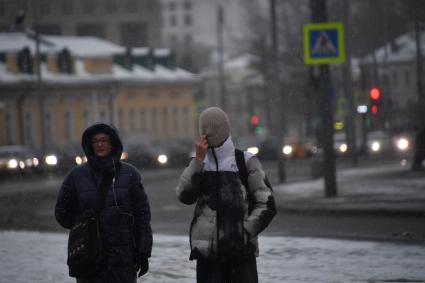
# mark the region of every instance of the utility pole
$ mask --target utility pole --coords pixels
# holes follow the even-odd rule
[[[336,197],[337,195],[336,173],[334,145],[333,130],[333,113],[331,89],[331,82],[329,66],[328,64],[319,65],[319,73],[315,78],[317,86],[317,94],[320,96],[319,101],[319,105],[321,121],[321,137],[320,139],[323,146],[324,156],[323,154],[324,168],[325,197]],[[326,0],[310,0],[310,6],[312,14],[312,23],[327,23],[327,9]]]
[[[351,29],[349,17],[350,5],[350,0],[344,0],[343,5],[343,18],[346,36],[345,37],[346,42],[345,47],[346,60],[343,69],[344,90],[345,96],[347,103],[347,111],[345,119],[346,129],[346,134],[348,145],[350,152],[351,161],[353,166],[358,166],[357,143],[357,138],[354,121],[355,121],[355,110],[354,99],[352,91],[351,74]]]
[[[272,52],[271,56],[272,60],[271,64],[272,68],[271,77],[270,75],[271,81],[272,97],[279,101],[279,106],[282,108],[284,107],[284,99],[280,91],[279,82],[279,78],[280,70],[279,72],[278,53],[278,45],[277,28],[276,5],[276,0],[270,0],[270,17],[271,19],[270,28],[272,43]],[[283,132],[285,129],[284,109],[280,109],[279,108],[278,115],[279,123],[273,123],[275,126],[276,135],[278,143],[277,151],[278,163],[277,169],[278,169],[279,182],[282,183],[286,181],[286,177],[285,162],[282,151],[283,137]]]
[[[35,62],[36,74],[37,80],[36,95],[38,95],[39,114],[40,124],[40,146],[43,153],[45,152],[46,146],[45,128],[44,121],[44,100],[42,92],[42,76],[40,62],[41,58],[40,53],[40,38],[38,30],[38,11],[37,0],[32,0],[33,18],[33,26],[35,42],[36,47]]]
[[[419,117],[418,117],[421,122],[420,123],[419,128],[422,128],[424,124],[424,118],[425,102],[423,90],[422,77],[423,72],[422,63],[421,40],[421,23],[416,19],[414,25],[415,29],[415,33],[416,55],[416,66],[417,80],[416,82],[417,86],[417,90],[419,109]]]
[[[227,102],[224,73],[224,41],[223,37],[224,19],[223,8],[221,4],[218,4],[217,11],[217,41],[218,51],[218,79],[220,95],[220,104],[225,112],[227,107]]]

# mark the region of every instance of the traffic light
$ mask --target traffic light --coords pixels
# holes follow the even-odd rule
[[[250,121],[251,131],[252,132],[258,136],[262,134],[263,130],[263,128],[260,124],[260,119],[257,115],[253,115],[250,117]]]
[[[370,113],[373,115],[377,115],[379,111],[380,100],[381,96],[381,90],[377,87],[373,87],[369,89],[369,105]]]

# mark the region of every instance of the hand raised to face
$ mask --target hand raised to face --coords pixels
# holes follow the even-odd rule
[[[195,146],[196,152],[196,161],[197,159],[200,163],[201,162],[204,160],[208,146],[209,146],[207,142],[206,135],[201,135],[198,140]]]

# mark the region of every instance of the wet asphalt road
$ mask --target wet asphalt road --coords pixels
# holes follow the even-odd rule
[[[309,236],[313,237],[388,240],[396,240],[409,241],[409,234],[418,224],[418,219],[409,217],[369,216],[320,215],[296,213],[279,212],[270,226],[264,231],[264,235],[283,236]],[[54,220],[53,211],[58,190],[63,176],[38,177],[31,180],[26,179],[9,181],[3,180],[0,184],[0,229],[7,230],[11,229],[43,231],[64,231]],[[152,228],[155,233],[182,235],[188,234],[189,226],[192,218],[194,206],[187,206],[178,202],[175,195],[175,187],[182,169],[174,169],[161,172],[145,172],[144,185],[150,201],[152,218]],[[294,182],[311,178],[311,170],[310,163],[306,161],[296,161],[287,164],[288,182]],[[270,162],[265,162],[264,166],[273,185],[277,183],[277,171],[274,164]],[[277,201],[279,208],[279,199]]]

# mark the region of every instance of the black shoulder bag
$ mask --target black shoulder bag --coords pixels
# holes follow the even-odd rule
[[[106,201],[106,196],[107,188],[101,188],[97,193],[97,204],[95,212],[84,216],[80,223],[72,228],[69,235],[68,244],[68,257],[67,262],[69,269],[69,273],[70,277],[85,278],[93,276],[100,270],[103,256],[103,248],[99,222],[99,214],[104,208]]]

